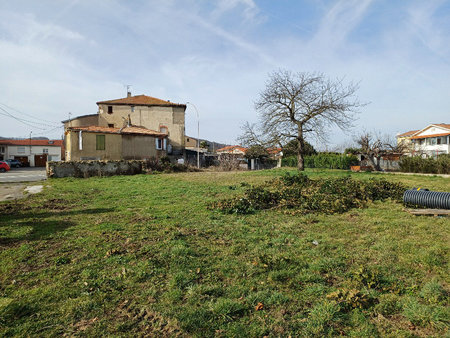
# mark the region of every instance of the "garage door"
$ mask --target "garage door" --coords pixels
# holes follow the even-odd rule
[[[47,155],[45,154],[41,155],[35,155],[35,167],[45,167],[46,165],[47,159]]]

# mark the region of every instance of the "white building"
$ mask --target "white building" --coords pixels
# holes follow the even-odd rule
[[[450,124],[432,124],[423,129],[402,134],[397,136],[397,142],[406,142],[407,144],[411,143],[411,150],[409,151],[411,155],[419,155],[433,157],[443,154],[450,154]]]
[[[62,160],[62,152],[63,140],[34,140],[26,139],[22,140],[0,139],[0,160],[16,159],[22,162],[23,166],[41,167],[46,165],[46,161],[58,161]]]

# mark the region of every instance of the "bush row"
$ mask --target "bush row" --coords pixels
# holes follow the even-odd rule
[[[400,171],[404,172],[421,173],[447,174],[450,174],[450,155],[446,154],[442,154],[436,158],[423,158],[418,156],[410,157],[402,157],[399,164],[400,168]]]
[[[359,164],[359,162],[357,157],[353,155],[346,155],[330,153],[319,153],[318,155],[304,156],[304,164],[306,168],[313,168],[336,169],[350,169],[350,166]],[[297,156],[291,156],[289,157],[283,158],[282,163],[283,166],[296,167],[297,165]]]
[[[364,181],[355,180],[350,177],[338,178],[325,178],[312,180],[302,173],[293,175],[287,174],[259,186],[251,186],[246,189],[243,195],[218,201],[210,205],[210,209],[218,209],[226,213],[248,214],[258,210],[278,208],[293,214],[318,212],[331,214],[344,212],[354,208],[363,208],[369,201],[382,200],[390,198],[401,202],[405,188],[402,184],[390,182],[383,179],[371,179]]]
[[[158,158],[153,157],[145,160],[145,165],[147,172],[161,172],[168,173],[177,172],[181,172],[198,171],[198,169],[192,167],[184,164],[172,163],[168,157],[164,157]]]

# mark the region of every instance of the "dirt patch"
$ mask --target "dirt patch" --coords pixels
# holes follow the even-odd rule
[[[24,198],[25,196],[23,193],[24,185],[22,184],[4,184],[0,185],[0,201],[14,200],[15,199]]]
[[[46,201],[45,202],[42,206],[43,208],[52,210],[53,211],[60,211],[67,210],[72,208],[72,205],[69,204],[68,201],[61,199],[50,199]]]
[[[178,326],[176,321],[164,317],[160,314],[151,310],[145,306],[141,306],[131,301],[126,300],[119,304],[115,316],[115,320],[119,322],[124,322],[129,321],[133,322],[138,329],[139,333],[143,334],[143,335],[167,337],[179,337],[183,336],[181,329]]]

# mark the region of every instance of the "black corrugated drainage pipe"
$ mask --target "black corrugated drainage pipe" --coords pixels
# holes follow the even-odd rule
[[[437,209],[450,209],[450,193],[446,192],[439,192],[429,191],[426,189],[414,188],[410,190],[406,190],[403,196],[403,200],[405,204],[425,207]]]

